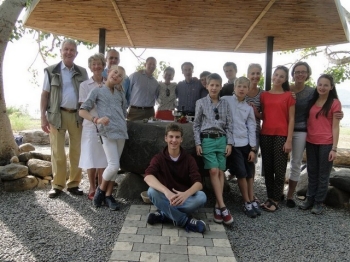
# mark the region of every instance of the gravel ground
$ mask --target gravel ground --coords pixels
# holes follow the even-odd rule
[[[47,195],[49,187],[47,189],[13,193],[0,192],[0,261],[94,261],[108,261],[112,249],[123,224],[127,212],[131,204],[142,204],[141,198],[133,201],[123,201],[121,212],[112,212],[105,208],[95,209],[86,196],[73,196],[66,192],[57,199],[48,199]],[[316,216],[307,211],[303,211],[296,209],[289,209],[282,204],[281,209],[273,213],[264,212],[261,217],[253,219],[246,217],[241,209],[241,198],[235,181],[230,181],[231,191],[224,195],[228,208],[232,211],[235,220],[233,224],[226,228],[232,247],[238,261],[350,261],[350,214],[349,210],[327,208],[323,215]],[[257,177],[255,186],[257,195],[262,201],[266,197],[265,189],[262,177]],[[214,197],[213,193],[208,193],[208,200],[207,207],[213,207]],[[85,174],[81,187],[87,192],[88,188],[88,181]]]

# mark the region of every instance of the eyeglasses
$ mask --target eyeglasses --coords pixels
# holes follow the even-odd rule
[[[119,57],[108,57],[109,60],[116,59],[114,60],[119,60]]]
[[[213,110],[215,114],[215,120],[219,120],[219,113],[217,108],[215,107]]]
[[[294,74],[297,75],[305,75],[309,72],[305,71],[295,71]]]
[[[170,89],[168,87],[166,90],[166,96],[169,97],[170,95]]]

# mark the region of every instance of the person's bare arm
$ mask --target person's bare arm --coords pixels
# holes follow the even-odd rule
[[[41,116],[41,126],[42,130],[46,133],[50,133],[50,127],[49,123],[47,119],[46,113],[48,104],[49,95],[50,93],[44,90],[43,90],[41,94],[40,108]]]
[[[333,144],[332,149],[329,154],[329,161],[333,161],[336,157],[337,153],[337,148],[339,137],[339,126],[340,120],[334,113],[333,117],[332,132],[333,140]]]
[[[295,110],[295,105],[292,105],[289,109],[289,117],[288,128],[288,132],[287,139],[283,147],[284,152],[287,153],[291,152],[292,148],[292,140],[294,128]]]

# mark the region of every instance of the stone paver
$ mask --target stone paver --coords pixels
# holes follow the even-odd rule
[[[113,262],[122,261],[179,262],[236,262],[230,243],[228,239],[223,225],[217,224],[213,221],[212,208],[201,208],[198,213],[194,214],[194,217],[201,219],[207,224],[207,230],[204,234],[191,232],[188,232],[171,224],[164,224],[148,225],[146,221],[148,213],[157,210],[153,205],[132,205],[129,210],[118,238],[113,248],[111,256],[109,261]]]

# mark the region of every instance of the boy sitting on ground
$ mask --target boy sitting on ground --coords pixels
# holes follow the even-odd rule
[[[226,157],[230,155],[233,142],[232,127],[232,117],[230,108],[228,102],[219,97],[219,93],[222,87],[222,78],[217,74],[210,74],[207,78],[207,89],[209,94],[205,97],[196,101],[195,117],[193,127],[197,155],[202,156],[205,164],[204,168],[209,170],[211,183],[216,197],[216,203],[214,209],[214,221],[220,223],[231,224],[233,219],[223,200],[224,174],[224,170],[226,170]]]
[[[204,233],[206,229],[206,224],[202,221],[191,217],[192,212],[193,213],[205,204],[207,199],[205,194],[202,190],[201,176],[194,158],[185,151],[181,146],[183,139],[183,129],[175,123],[171,123],[166,127],[165,138],[167,145],[162,152],[153,157],[148,168],[146,169],[144,181],[150,186],[148,190],[148,195],[153,204],[157,207],[157,211],[148,215],[147,222],[152,225],[156,223],[161,223],[172,220],[174,224],[180,227],[184,227],[188,231]]]
[[[246,102],[245,98],[249,90],[250,80],[245,77],[236,78],[234,85],[234,95],[221,97],[229,103],[233,118],[233,133],[234,145],[232,149],[232,153],[230,159],[230,172],[236,176],[241,194],[244,201],[243,208],[246,215],[251,218],[255,218],[257,215],[261,215],[261,211],[254,199],[253,183],[254,181],[254,161],[257,153],[256,146],[256,123],[253,108]]]

